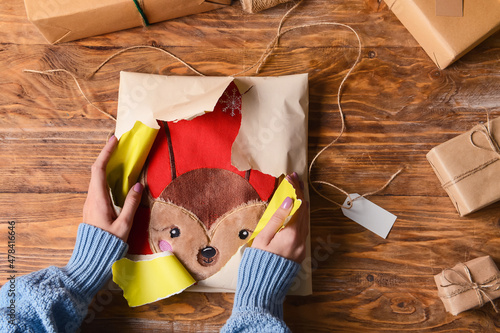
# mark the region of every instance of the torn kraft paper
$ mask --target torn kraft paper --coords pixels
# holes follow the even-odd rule
[[[175,77],[130,73],[122,73],[116,134],[118,138],[137,127],[145,126],[156,132],[156,138],[149,134],[139,146],[152,146],[151,151],[143,151],[146,158],[142,179],[146,185],[148,196],[139,210],[131,233],[130,250],[132,254],[149,254],[172,250],[199,283],[191,289],[198,291],[234,291],[236,286],[237,268],[245,245],[264,212],[278,177],[295,171],[305,176],[307,164],[307,75],[270,78],[239,78]],[[309,294],[311,289],[310,277],[295,290],[295,294]],[[172,217],[172,224],[164,216]],[[112,188],[125,188],[110,184]],[[208,156],[199,157],[208,151]]]

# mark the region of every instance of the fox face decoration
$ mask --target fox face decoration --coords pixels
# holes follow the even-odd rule
[[[266,205],[262,202],[253,188],[245,179],[227,170],[203,168],[191,171],[183,175],[185,181],[179,177],[179,181],[172,182],[162,193],[159,200],[154,202],[151,211],[149,230],[149,243],[153,252],[172,251],[197,280],[205,279],[220,270],[236,251],[250,237],[265,209]],[[194,190],[188,185],[194,182],[204,182],[202,189]],[[207,202],[202,201],[208,196],[212,198]]]
[[[231,165],[231,148],[240,128],[241,120],[241,96],[235,84],[231,83],[219,100],[213,111],[190,120],[183,120],[176,122],[158,122],[161,128],[149,155],[143,174],[145,205],[141,207],[136,215],[129,242],[131,254],[147,254],[168,251],[173,252],[196,280],[203,280],[218,272],[250,237],[259,221],[276,186],[276,178],[254,170],[240,171]]]

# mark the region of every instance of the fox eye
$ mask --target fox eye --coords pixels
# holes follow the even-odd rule
[[[179,228],[175,227],[170,230],[170,234],[171,238],[175,238],[180,236],[180,232]]]
[[[247,238],[249,235],[249,234],[248,230],[244,229],[240,231],[239,234],[239,238],[243,240]]]

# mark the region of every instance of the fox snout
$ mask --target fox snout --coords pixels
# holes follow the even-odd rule
[[[205,267],[213,265],[217,262],[219,255],[219,251],[215,248],[211,246],[207,246],[199,250],[197,257],[197,259],[200,264],[201,265]]]

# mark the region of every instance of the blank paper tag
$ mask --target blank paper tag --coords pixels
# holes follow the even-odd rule
[[[386,238],[397,218],[395,215],[378,206],[365,198],[361,198],[352,202],[352,207],[349,209],[342,208],[342,212],[346,217],[363,226],[381,237]],[[352,199],[361,196],[356,193],[350,195]],[[343,205],[348,206],[349,197],[347,198]]]

